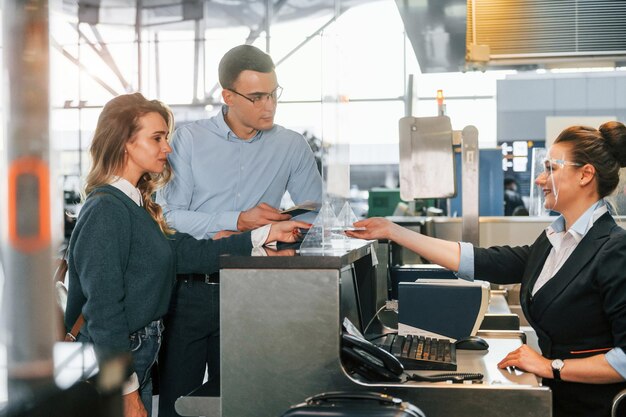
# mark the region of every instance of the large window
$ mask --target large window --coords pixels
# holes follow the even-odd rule
[[[328,118],[334,118],[342,126],[331,133],[352,147],[351,162],[358,164],[381,164],[398,163],[398,120],[405,115],[404,101],[408,74],[415,74],[416,90],[419,99],[413,115],[427,116],[436,115],[436,90],[443,89],[448,113],[456,130],[473,123],[479,129],[481,146],[495,146],[495,81],[504,73],[446,74],[421,74],[412,49],[403,31],[403,25],[394,0],[379,0],[353,7],[338,15],[334,6],[303,18],[293,18],[285,7],[275,15],[268,36],[263,29],[261,13],[255,27],[249,28],[245,25],[210,27],[204,22],[187,21],[172,25],[146,25],[141,32],[141,44],[139,49],[132,24],[97,24],[94,29],[83,22],[76,28],[77,22],[66,16],[55,23],[52,36],[59,47],[53,50],[53,98],[55,125],[60,132],[63,172],[84,174],[89,167],[85,155],[101,106],[115,94],[140,89],[146,96],[160,99],[172,106],[178,123],[214,114],[221,98],[217,75],[218,61],[227,50],[249,38],[255,46],[269,50],[277,65],[278,80],[284,89],[276,121],[289,128],[322,138],[329,133]],[[322,102],[337,101],[337,114],[330,114]],[[209,1],[205,6],[205,13],[211,13]]]

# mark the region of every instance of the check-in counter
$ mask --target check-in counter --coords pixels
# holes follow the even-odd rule
[[[376,302],[377,282],[384,275],[361,272],[377,262],[372,255],[377,243],[359,241],[359,245],[340,253],[329,255],[304,255],[256,257],[228,256],[221,259],[221,392],[214,381],[194,394],[177,400],[176,409],[182,415],[233,416],[242,417],[279,416],[291,406],[321,392],[339,390],[363,390],[385,392],[413,403],[422,409],[428,417],[469,416],[493,417],[505,415],[509,417],[536,415],[551,416],[551,393],[547,387],[542,387],[534,375],[516,371],[499,370],[496,365],[499,360],[522,343],[518,332],[486,332],[481,335],[491,344],[489,351],[457,351],[458,372],[480,372],[485,375],[482,383],[370,383],[347,374],[340,360],[342,307],[341,283],[349,269],[357,270],[366,279],[357,279],[360,285],[368,286],[361,304]]]

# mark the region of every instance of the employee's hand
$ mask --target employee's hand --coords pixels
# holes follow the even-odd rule
[[[270,227],[270,231],[265,243],[268,243],[276,241],[290,243],[296,242],[301,237],[300,229],[307,229],[311,227],[311,224],[299,221],[283,221],[285,222],[273,223]]]
[[[292,217],[287,214],[281,214],[279,210],[265,203],[262,203],[246,211],[242,211],[239,216],[237,222],[237,229],[242,232],[254,229],[268,224],[288,220]]]
[[[143,404],[139,395],[139,389],[123,396],[124,417],[147,417],[148,414]]]
[[[386,219],[377,217],[367,219],[355,222],[352,226],[362,228],[366,228],[366,230],[345,231],[345,233],[350,237],[369,240],[382,239],[392,239],[394,234],[394,229],[399,226]]]
[[[229,237],[236,234],[240,234],[242,232],[238,231],[223,230],[218,232],[213,236],[212,240],[217,240],[222,238]]]
[[[529,372],[543,378],[552,378],[553,376],[550,360],[545,358],[524,343],[521,347],[509,353],[503,360],[498,363],[498,367],[501,368],[515,367],[523,371]]]

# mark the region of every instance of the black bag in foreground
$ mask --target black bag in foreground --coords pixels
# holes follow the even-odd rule
[[[296,405],[281,416],[284,417],[315,417],[319,416],[336,417],[366,417],[370,416],[383,417],[425,417],[424,413],[417,407],[400,399],[384,394],[372,392],[358,392],[340,391],[324,393],[306,399],[304,403]]]

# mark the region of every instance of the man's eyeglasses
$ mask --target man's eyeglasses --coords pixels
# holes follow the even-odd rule
[[[560,167],[561,169],[567,166],[583,167],[583,164],[575,162],[567,161],[568,160],[549,158],[545,158],[543,164],[544,172],[550,174],[552,171],[554,166]]]
[[[249,101],[255,106],[259,107],[263,105],[268,101],[271,100],[275,102],[279,99],[284,89],[280,86],[277,86],[276,89],[269,93],[255,93],[250,95],[250,96],[242,94],[233,89],[228,88],[226,89],[244,98]]]

